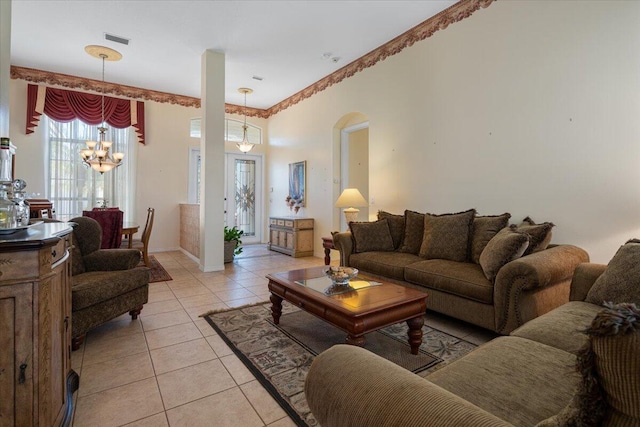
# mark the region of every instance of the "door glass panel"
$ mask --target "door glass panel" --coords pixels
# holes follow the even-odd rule
[[[244,231],[244,236],[255,236],[256,228],[255,217],[256,213],[255,198],[256,162],[253,160],[239,159],[235,159],[235,204],[236,208],[235,215],[235,224],[239,229]]]

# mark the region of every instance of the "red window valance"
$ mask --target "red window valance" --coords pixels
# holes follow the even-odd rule
[[[91,125],[99,125],[102,121],[101,106],[102,95],[86,93],[29,84],[27,98],[27,113],[26,134],[33,133],[41,115],[45,114],[56,121],[67,122],[77,119]],[[145,144],[144,123],[144,102],[104,96],[104,114],[105,122],[115,128],[126,128],[132,125],[135,129],[140,143]]]

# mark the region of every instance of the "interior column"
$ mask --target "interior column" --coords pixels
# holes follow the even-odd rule
[[[224,270],[224,202],[224,158],[225,154],[224,135],[225,101],[225,57],[223,53],[207,50],[202,54],[201,67],[201,181],[200,226],[200,270],[205,272],[212,271]]]
[[[11,57],[10,53],[11,41],[11,0],[2,0],[0,3],[0,137],[9,137],[10,109],[10,77]]]

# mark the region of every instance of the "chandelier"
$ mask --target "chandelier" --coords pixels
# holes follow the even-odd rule
[[[105,140],[105,136],[107,129],[105,126],[104,109],[104,85],[105,81],[104,76],[105,64],[105,60],[112,61],[118,61],[123,57],[120,53],[107,47],[94,45],[85,46],[85,50],[89,55],[102,59],[102,88],[101,111],[101,126],[98,127],[99,135],[99,141],[86,141],[87,148],[82,150],[80,154],[85,165],[102,174],[111,170],[121,165],[124,157],[124,153],[120,152],[109,153],[113,143]]]
[[[243,138],[242,142],[235,143],[236,145],[241,152],[246,153],[252,149],[254,145],[248,141],[247,133],[248,127],[246,121],[246,94],[250,94],[254,91],[249,88],[239,88],[238,91],[244,94],[244,117],[243,134]]]

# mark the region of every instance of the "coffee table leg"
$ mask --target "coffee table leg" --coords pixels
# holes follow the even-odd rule
[[[422,327],[424,323],[424,319],[422,315],[419,316],[406,321],[409,328],[408,335],[408,341],[411,347],[411,354],[417,354],[420,346],[422,342],[422,337],[423,333],[422,331]]]
[[[363,335],[359,336],[355,337],[357,336],[348,335],[346,339],[346,343],[350,345],[356,345],[354,346],[364,347],[365,342],[365,338]]]
[[[279,320],[282,312],[282,303],[283,299],[275,294],[271,293],[270,300],[272,303],[271,310],[273,319],[275,324],[279,324]]]

